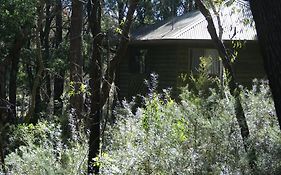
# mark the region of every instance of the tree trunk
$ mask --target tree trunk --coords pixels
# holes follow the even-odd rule
[[[6,113],[7,109],[6,96],[6,67],[1,61],[0,66],[0,122],[3,123],[3,121],[7,118]]]
[[[33,77],[32,65],[28,64],[33,60],[30,57],[26,57],[28,58],[25,58],[24,63],[25,70],[27,75],[28,81],[28,87],[30,90],[30,91],[32,90],[34,75]],[[29,50],[31,50],[31,39],[30,37],[27,41],[26,48]]]
[[[114,75],[116,68],[120,62],[126,51],[129,40],[128,34],[133,20],[133,15],[136,9],[139,0],[130,0],[130,3],[123,30],[122,35],[121,41],[120,41],[116,56],[111,60],[107,68],[106,75],[108,75],[105,80],[101,80],[102,76],[102,67],[100,48],[102,41],[103,36],[101,32],[101,4],[100,0],[91,0],[89,4],[92,6],[88,8],[89,10],[89,21],[93,36],[93,50],[91,64],[91,72],[90,74],[91,78],[90,85],[92,94],[91,98],[91,102],[90,125],[89,152],[88,159],[88,174],[99,174],[99,167],[97,163],[95,158],[99,157],[100,149],[100,139],[101,133],[100,129],[101,119],[101,111],[109,95],[110,88],[114,80]]]
[[[62,4],[61,0],[56,0],[56,4],[55,6],[56,10],[55,11],[56,15],[55,19],[56,21],[56,25],[55,40],[55,44],[56,48],[58,48],[62,41],[62,13],[63,11]]]
[[[54,82],[54,114],[57,115],[61,115],[62,113],[63,103],[61,97],[63,93],[64,87],[64,77],[65,71],[62,69],[58,71],[58,75],[55,75]],[[56,49],[58,49],[62,41],[62,4],[61,0],[56,0],[56,7],[55,5],[56,11],[56,24],[55,41],[55,45]]]
[[[70,98],[70,107],[75,110],[73,111],[77,121],[82,119],[83,103],[83,95],[80,91],[80,88],[83,82],[82,71],[83,73],[83,68],[82,47],[82,39],[81,35],[82,31],[82,24],[83,18],[82,14],[83,6],[83,2],[79,0],[73,0],[72,3],[72,13],[71,17],[70,34],[70,53],[69,57],[70,65],[70,79],[72,86],[73,93]]]
[[[89,17],[89,22],[91,30],[93,37],[93,47],[92,52],[91,69],[90,76],[91,98],[90,121],[89,120],[90,126],[89,150],[88,161],[88,174],[94,174],[92,173],[99,174],[99,167],[94,159],[99,156],[100,138],[100,130],[101,116],[102,104],[100,104],[100,99],[101,95],[100,91],[101,89],[102,67],[101,53],[100,49],[102,41],[103,35],[101,32],[101,4],[100,0],[90,0],[89,5],[88,11]]]
[[[10,123],[15,123],[16,121],[16,101],[17,83],[17,78],[18,68],[20,53],[24,43],[24,38],[26,34],[25,29],[23,29],[16,37],[15,42],[12,49],[11,50],[9,55],[8,56],[11,61],[11,67],[9,85],[9,101],[11,109],[11,111],[9,114],[9,119],[8,119]]]
[[[4,148],[3,135],[3,134],[1,130],[0,137],[0,155],[1,163],[0,161],[2,169],[5,174],[7,173],[5,165],[5,155],[4,150],[5,152]],[[2,123],[0,123],[0,127],[2,131],[3,129],[4,127]]]
[[[27,115],[25,119],[26,122],[30,122],[31,119],[32,121],[34,116],[36,104],[36,100],[39,94],[38,89],[40,88],[39,85],[43,70],[43,61],[41,49],[40,33],[43,19],[43,14],[44,2],[45,1],[41,0],[40,1],[38,5],[38,17],[35,35],[36,43],[37,65],[38,69],[34,80],[31,94],[31,102]]]
[[[14,123],[15,121],[16,111],[15,105],[16,107],[16,80],[17,76],[20,53],[23,43],[26,32],[26,28],[23,28],[21,32],[17,35],[16,36],[15,41],[6,59],[0,63],[0,159],[2,168],[4,172],[6,172],[4,159],[5,155],[5,142],[3,138],[5,137],[5,133],[4,128],[7,123]],[[6,96],[6,74],[7,68],[9,64],[11,64],[11,68],[9,86],[9,101],[7,101]]]
[[[50,57],[50,35],[51,25],[53,18],[50,10],[52,5],[52,4],[51,0],[45,0],[46,6],[46,18],[44,30],[43,34],[43,38],[44,56],[44,60],[46,64],[47,67],[49,67]],[[52,92],[51,89],[51,77],[50,72],[46,71],[43,71],[46,73],[44,73],[46,77],[45,82],[46,80],[46,91],[44,101],[44,105],[47,107],[49,105],[51,97]]]
[[[262,0],[250,0],[250,4],[257,31],[259,42],[263,56],[264,63],[265,69],[269,82],[275,106],[276,113],[277,115],[280,128],[281,130],[281,42],[281,20],[280,22],[281,16],[281,0],[274,0],[269,2]]]
[[[139,2],[139,0],[130,0],[129,7],[126,18],[124,26],[122,32],[122,37],[118,45],[117,51],[116,54],[112,60],[110,60],[109,67],[111,69],[107,69],[105,74],[106,78],[106,81],[103,82],[106,82],[102,84],[102,93],[101,104],[105,104],[106,101],[109,94],[110,89],[115,78],[115,74],[116,70],[122,59],[125,56],[129,42],[129,34],[130,30],[134,17],[134,13],[136,9]]]
[[[6,76],[5,78],[6,72],[6,67],[4,63],[2,62],[1,61],[0,68],[0,132],[0,162],[3,170],[6,174],[5,168],[4,153],[4,145],[2,137],[3,133],[2,132],[4,126],[6,122],[7,116],[8,115],[7,112],[8,109],[6,99]]]
[[[7,110],[8,112],[8,108],[6,98],[6,64],[3,63],[5,62],[1,62],[0,67],[0,160],[1,166],[5,174],[6,173],[5,164],[4,156],[5,158],[4,151],[4,140],[2,139],[4,134],[3,133],[2,131],[6,122],[8,115]]]
[[[54,82],[54,114],[58,116],[62,114],[63,102],[61,97],[63,93],[64,89],[64,70],[60,70],[59,75],[55,75]]]
[[[243,141],[244,147],[247,153],[250,154],[255,154],[255,150],[254,152],[249,146],[248,142],[249,134],[250,136],[248,125],[245,116],[240,97],[240,91],[241,91],[237,83],[236,82],[235,76],[232,69],[230,56],[227,52],[225,46],[222,41],[219,37],[216,31],[216,29],[211,15],[209,11],[206,7],[202,2],[201,0],[197,0],[195,1],[199,9],[204,16],[208,23],[208,31],[218,51],[223,63],[223,65],[227,73],[228,77],[228,86],[230,90],[231,95],[233,96],[235,100],[235,104],[234,105],[236,118],[238,122],[238,124],[240,128],[241,134]],[[254,157],[249,159],[249,162],[252,169],[255,170],[256,165],[255,160],[255,155]],[[250,155],[248,156],[252,156],[254,155]]]

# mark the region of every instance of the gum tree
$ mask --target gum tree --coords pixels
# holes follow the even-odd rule
[[[264,63],[265,69],[269,82],[275,106],[276,113],[277,115],[280,128],[281,130],[281,42],[280,44],[281,38],[281,10],[280,12],[281,6],[281,2],[278,0],[274,0],[269,2],[262,0],[250,0],[250,4],[257,31],[259,42],[263,56]]]
[[[123,28],[122,26],[121,38],[118,44],[117,50],[115,55],[109,62],[107,66],[104,74],[105,76],[102,75],[102,64],[100,47],[101,47],[103,37],[103,33],[101,31],[101,0],[90,0],[88,5],[89,21],[93,39],[93,45],[91,63],[90,81],[91,95],[91,103],[89,127],[90,133],[89,144],[88,167],[88,174],[99,174],[99,166],[96,159],[100,153],[101,121],[101,111],[109,96],[110,90],[115,78],[115,73],[118,66],[121,60],[124,56],[126,52],[128,46],[129,40],[129,34],[131,26],[133,22],[134,17],[134,13],[137,7],[139,0],[128,0],[128,9],[125,22]]]
[[[221,38],[217,33],[212,16],[210,12],[206,6],[202,1],[203,0],[195,0],[196,3],[199,9],[204,16],[208,24],[207,27],[209,33],[213,41],[221,59],[225,70],[226,70],[227,74],[228,82],[228,86],[230,90],[231,95],[234,97],[235,101],[234,106],[236,118],[237,119],[243,141],[244,147],[246,152],[248,152],[249,156],[249,163],[253,171],[254,170],[256,169],[255,156],[255,152],[250,146],[248,142],[249,136],[250,138],[250,133],[249,129],[243,108],[242,106],[240,94],[241,90],[237,83],[231,64],[231,56],[227,51],[225,46]],[[209,3],[214,3],[211,1],[209,1]]]

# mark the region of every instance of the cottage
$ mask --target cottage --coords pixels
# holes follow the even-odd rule
[[[148,77],[151,72],[156,72],[159,76],[159,87],[164,88],[171,87],[176,89],[178,82],[178,77],[183,73],[190,75],[191,73],[195,74],[199,65],[199,58],[202,56],[210,56],[218,60],[214,61],[211,67],[210,73],[217,75],[222,74],[222,65],[218,58],[218,54],[207,30],[207,22],[202,14],[198,11],[194,11],[179,17],[175,17],[169,20],[161,22],[156,24],[145,26],[137,30],[132,33],[132,40],[130,43],[126,57],[122,62],[116,76],[116,83],[120,90],[119,97],[130,97],[144,91],[145,87],[144,80]],[[265,78],[263,67],[262,59],[258,43],[250,9],[247,2],[237,1],[230,5],[224,5],[220,10],[220,18],[223,29],[222,38],[228,48],[233,48],[233,41],[243,43],[243,47],[238,50],[238,54],[233,64],[233,68],[237,79],[240,84],[247,86],[251,83],[253,78]],[[217,18],[213,14],[213,18],[219,34]]]

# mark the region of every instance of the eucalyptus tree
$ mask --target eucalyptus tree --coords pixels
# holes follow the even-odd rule
[[[244,110],[242,106],[240,94],[241,90],[237,83],[231,64],[231,56],[227,51],[226,47],[223,42],[221,37],[222,33],[221,32],[218,36],[216,29],[212,16],[208,8],[207,8],[205,2],[204,4],[202,0],[195,0],[196,4],[197,4],[199,9],[204,16],[208,24],[207,27],[209,33],[213,41],[221,59],[225,70],[226,70],[227,74],[228,82],[228,86],[230,90],[231,95],[233,96],[235,100],[234,104],[234,108],[237,121],[240,128],[241,134],[242,137],[245,150],[249,155],[249,163],[253,172],[256,172],[256,157],[254,148],[252,148],[249,144],[250,133],[249,129],[245,115]],[[215,9],[214,2],[212,1],[208,1],[209,4],[214,11]],[[221,27],[220,20],[218,20],[219,24]]]
[[[54,99],[53,97],[54,103],[54,114],[57,115],[61,115],[63,106],[62,97],[64,89],[64,79],[65,71],[61,65],[55,70],[57,71],[57,75],[55,75],[54,80]],[[62,18],[63,12],[63,8],[62,1],[60,0],[56,0],[55,5],[55,24],[56,28],[55,35],[55,44],[54,44],[57,51],[59,52],[60,48],[62,48],[63,36],[63,16]]]
[[[25,45],[25,42],[30,35],[32,27],[34,24],[34,16],[36,8],[36,1],[32,0],[25,1],[15,0],[3,0],[0,4],[0,146],[1,164],[4,169],[5,144],[5,127],[10,123],[15,123],[17,118],[16,119],[17,91],[17,79],[20,60],[21,51]],[[7,95],[8,91],[10,93]]]
[[[84,5],[82,1],[78,0],[73,0],[71,5],[72,11],[70,29],[70,46],[69,50],[70,72],[70,76],[71,86],[73,93],[71,94],[70,101],[70,105],[73,110],[74,114],[77,119],[82,119],[83,103],[83,95],[80,89],[83,83],[83,68],[82,47],[82,31],[83,11],[83,7]]]
[[[280,128],[281,130],[281,45],[280,40],[281,42],[281,10],[280,12],[281,6],[281,2],[278,0],[274,0],[269,2],[262,0],[250,0],[251,8],[257,31],[258,37],[262,52],[264,61],[264,64],[272,94],[275,106],[276,113],[277,115]]]
[[[28,111],[26,115],[25,120],[27,122],[33,122],[33,123],[37,122],[37,118],[35,116],[35,112],[37,104],[36,98],[40,95],[38,89],[40,86],[40,81],[42,77],[42,74],[44,69],[44,65],[42,52],[41,47],[41,42],[40,38],[41,34],[40,33],[42,29],[42,24],[44,16],[44,0],[40,0],[37,5],[37,11],[38,15],[36,23],[35,34],[35,38],[36,52],[35,57],[36,55],[36,63],[37,67],[36,68],[36,72],[33,81],[33,83],[30,96],[30,103]]]
[[[125,19],[124,24],[120,26],[121,30],[121,36],[117,48],[115,56],[110,60],[107,66],[104,75],[102,69],[101,51],[102,41],[104,35],[101,31],[101,11],[102,9],[100,0],[89,0],[88,14],[90,27],[91,29],[93,40],[93,45],[91,63],[90,81],[91,95],[91,104],[90,115],[89,128],[90,134],[89,143],[88,166],[88,174],[99,174],[99,166],[97,160],[100,150],[101,128],[101,111],[109,96],[110,90],[115,79],[115,73],[118,66],[121,60],[124,56],[126,52],[128,46],[129,40],[129,35],[130,29],[134,19],[134,14],[138,4],[140,0],[129,0],[125,3],[128,4],[127,11]]]
[[[88,5],[88,19],[91,30],[93,41],[91,60],[90,65],[91,68],[90,75],[91,101],[89,126],[90,134],[89,143],[88,166],[88,174],[94,174],[92,173],[98,174],[99,168],[95,159],[99,156],[100,141],[100,137],[101,133],[100,129],[101,121],[101,112],[103,104],[101,104],[101,92],[102,70],[102,55],[100,47],[101,47],[103,38],[103,33],[101,33],[101,11],[102,9],[100,0],[89,0]]]
[[[36,1],[30,0],[24,2],[16,0],[9,1],[3,0],[0,5],[0,43],[1,47],[0,58],[0,78],[1,82],[0,89],[0,103],[1,108],[0,115],[4,115],[5,111],[10,108],[9,115],[9,119],[11,123],[16,117],[16,105],[17,76],[19,65],[21,51],[25,44],[25,42],[29,36],[33,25],[34,24],[35,4]],[[10,89],[9,90],[9,100],[6,99],[6,89]],[[8,71],[10,75],[7,77]],[[7,88],[7,84],[9,87]]]

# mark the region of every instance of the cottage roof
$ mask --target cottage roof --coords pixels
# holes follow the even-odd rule
[[[198,10],[183,15],[178,17],[175,17],[166,21],[163,21],[152,25],[148,25],[137,30],[132,34],[134,40],[173,40],[181,39],[198,40],[210,40],[211,38],[208,32],[207,27],[207,22],[202,14]],[[256,40],[256,32],[252,18],[252,16],[248,2],[235,0],[235,2],[230,5],[224,4],[220,10],[220,13],[219,13],[223,29],[223,33],[222,40]],[[212,13],[214,22],[218,32],[217,18]]]

